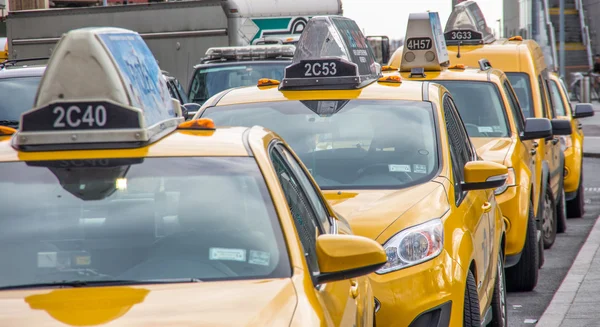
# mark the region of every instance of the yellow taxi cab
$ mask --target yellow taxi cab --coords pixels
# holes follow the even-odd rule
[[[530,291],[534,289],[538,279],[540,238],[533,211],[533,203],[539,201],[539,190],[534,187],[534,175],[535,169],[534,158],[529,149],[533,147],[532,142],[552,135],[552,126],[547,118],[524,118],[518,100],[508,79],[502,71],[492,68],[487,61],[481,60],[479,68],[468,68],[463,65],[442,66],[448,57],[447,51],[440,53],[440,57],[432,56],[432,51],[435,34],[421,25],[408,23],[400,68],[386,67],[386,74],[401,74],[402,80],[413,80],[428,81],[440,84],[447,88],[453,97],[468,134],[478,153],[484,160],[493,161],[507,166],[509,174],[506,184],[496,189],[495,194],[503,215],[507,231],[505,261],[507,285],[509,290],[522,291]],[[445,43],[442,37],[438,42]]]
[[[594,116],[594,112],[592,104],[586,103],[578,103],[573,110],[570,102],[567,89],[562,78],[559,77],[557,73],[553,72],[549,76],[549,87],[556,113],[559,118],[567,120],[571,122],[572,134],[567,136],[561,136],[561,146],[565,155],[564,183],[567,218],[571,218],[582,217],[584,213],[583,161],[583,150],[584,134],[579,119]]]
[[[547,249],[554,244],[557,232],[566,230],[566,219],[563,206],[564,189],[563,182],[564,154],[559,143],[561,135],[570,135],[572,131],[570,122],[555,117],[549,96],[548,83],[548,71],[542,50],[534,40],[524,40],[520,37],[496,40],[489,30],[480,9],[475,1],[469,0],[456,5],[447,22],[444,37],[447,41],[450,63],[478,67],[480,60],[487,59],[493,67],[504,71],[517,95],[522,110],[525,117],[547,118],[551,120],[553,135],[543,140],[535,141],[530,151],[535,152],[535,185],[540,191],[540,201],[534,202],[534,212],[539,228],[542,232],[543,247]],[[398,67],[403,53],[396,51],[390,60],[390,65]]]
[[[426,82],[405,81],[397,76],[383,77],[359,27],[349,18],[337,16],[317,16],[310,20],[300,38],[292,64],[286,68],[282,81],[260,80],[256,87],[236,88],[211,97],[193,118],[211,118],[217,126],[265,126],[286,139],[311,173],[335,211],[348,220],[355,233],[375,240],[386,248],[388,264],[369,275],[378,304],[377,323],[383,326],[479,326],[491,323],[506,327],[506,310],[504,268],[505,230],[501,212],[493,191],[506,183],[508,172],[506,165],[480,160],[470,140],[451,95],[442,85]],[[439,15],[431,13],[410,17],[428,23],[439,23]]]
[[[136,32],[116,28],[84,28],[64,34],[53,53],[37,93],[34,108],[22,115],[19,130],[0,126],[0,195],[6,204],[0,219],[0,306],[5,314],[0,315],[0,327],[42,326],[312,326],[374,326],[375,300],[367,275],[388,263],[384,247],[371,239],[354,235],[335,215],[309,173],[282,138],[261,127],[215,128],[213,121],[205,119],[184,122],[179,102],[171,98],[160,70],[146,44]]]
[[[8,39],[5,37],[0,37],[0,49],[1,47],[2,51],[0,51],[0,62],[3,61],[8,60],[9,56],[8,49]]]

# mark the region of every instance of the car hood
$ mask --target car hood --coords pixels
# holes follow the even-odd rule
[[[510,149],[514,142],[512,138],[471,138],[471,141],[476,149],[477,153],[483,160],[490,161],[501,164],[504,164],[507,155]]]
[[[181,284],[169,284],[127,287],[101,287],[58,289],[15,290],[0,292],[0,326],[11,327],[34,326],[38,327],[91,326],[126,326],[131,327],[166,326],[280,326],[289,325],[297,303],[296,294],[292,280],[288,279],[191,283]]]
[[[420,211],[425,214],[409,215],[403,217],[401,225],[410,226],[427,221],[432,218],[426,211],[436,211],[431,215],[439,217],[447,208],[447,198],[442,184],[433,181],[399,190],[369,190],[347,191],[331,190],[323,191],[326,198],[335,211],[348,220],[355,234],[373,239],[377,239],[385,230],[408,211],[416,212]],[[437,203],[432,206],[431,202]]]

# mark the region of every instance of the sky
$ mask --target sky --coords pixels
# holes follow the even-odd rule
[[[354,19],[360,27],[364,29],[365,35],[386,35],[391,39],[403,39],[405,36],[408,17],[410,12],[415,12],[438,11],[442,25],[444,27],[452,9],[452,0],[342,0],[343,12],[344,16]],[[487,25],[498,33],[499,25],[497,20],[502,18],[502,1],[498,0],[476,0],[486,19]]]

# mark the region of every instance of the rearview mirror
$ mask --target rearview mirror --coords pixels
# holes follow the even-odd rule
[[[318,284],[349,279],[368,274],[374,272],[387,263],[387,256],[385,251],[381,245],[375,241],[365,237],[353,235],[342,235],[322,234],[317,238],[316,245],[317,258],[320,272],[316,277]]]
[[[552,127],[553,135],[557,136],[564,135],[571,135],[572,133],[572,129],[571,122],[565,119],[554,119],[551,121]]]
[[[469,161],[464,168],[464,181],[462,184],[462,190],[466,191],[473,190],[495,189],[504,185],[508,176],[508,169],[506,166],[496,163],[488,161]]]
[[[573,115],[574,118],[582,118],[594,116],[594,112],[592,104],[588,103],[580,103],[575,106],[575,107]]]
[[[187,113],[187,114],[183,116],[186,117],[186,121],[188,119],[191,119],[197,112],[201,107],[201,105],[196,103],[187,103],[182,106],[182,107],[186,109]]]
[[[521,133],[520,138],[522,141],[529,140],[540,139],[544,139],[552,136],[552,125],[550,121],[546,118],[527,118],[525,122],[525,130]]]

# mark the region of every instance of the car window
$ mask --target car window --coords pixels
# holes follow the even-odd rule
[[[15,162],[0,163],[0,198],[11,206],[3,206],[0,220],[0,286],[31,283],[77,280],[135,280],[195,278],[205,281],[242,279],[283,278],[292,276],[281,226],[262,174],[254,158],[226,157],[201,157],[161,158]]]
[[[284,68],[290,64],[290,61],[282,61],[280,62],[241,62],[238,64],[212,64],[206,67],[199,68],[195,70],[190,86],[190,90],[188,94],[189,100],[195,103],[202,104],[209,98],[218,93],[227,89],[244,86],[255,86],[261,78],[275,79],[281,81],[284,73]]]
[[[447,133],[450,144],[450,150],[454,180],[454,187],[455,197],[457,204],[461,202],[463,197],[463,192],[461,186],[462,181],[464,181],[464,167],[466,163],[472,160],[474,155],[471,150],[470,143],[468,136],[462,125],[463,125],[453,103],[452,99],[448,96],[446,96],[443,102],[444,116],[446,124]]]
[[[533,104],[532,89],[529,75],[525,73],[506,73],[517,96],[520,104],[521,109],[525,118],[531,118],[535,116],[535,113],[533,108]]]
[[[549,80],[550,88],[550,92],[552,96],[553,100],[554,107],[557,116],[567,116],[565,104],[560,93],[559,87],[556,81],[552,80],[550,82]]]
[[[560,86],[562,89],[565,95],[569,96],[569,93],[567,89],[563,79],[561,78],[560,77],[559,82]],[[570,100],[568,100],[567,103],[567,108],[566,108],[568,111],[567,117],[568,116],[572,115],[573,109]]]
[[[279,144],[278,149],[297,178],[305,191],[317,217],[320,221],[325,231],[331,231],[331,224],[329,220],[329,215],[326,208],[321,199],[321,193],[312,183],[299,163],[285,146]]]
[[[319,274],[319,269],[316,248],[316,239],[320,232],[318,220],[313,211],[309,203],[309,199],[303,191],[301,183],[297,179],[292,172],[290,168],[286,165],[285,160],[277,151],[271,150],[270,155],[276,173],[284,193],[305,253],[305,257],[313,275]]]
[[[180,98],[181,98],[181,104],[186,104],[190,102],[187,95],[186,91],[183,88],[180,83],[176,78],[174,81],[174,85]]]
[[[451,93],[463,122],[470,137],[508,137],[510,134],[509,126],[504,107],[503,101],[497,86],[493,83],[489,82],[471,81],[446,81],[436,80],[436,82],[446,87]]]
[[[547,110],[548,110],[546,86],[543,79],[542,79],[542,75],[538,76],[538,82],[541,100],[542,106],[542,110],[543,118],[548,118],[548,114]]]
[[[33,108],[36,93],[42,76],[37,76],[35,77],[17,77],[0,79],[0,120],[10,120],[19,121],[21,114]]]
[[[409,186],[428,181],[438,172],[438,153],[437,136],[432,106],[430,102],[391,100],[337,100],[335,101],[289,101],[254,103],[213,107],[208,108],[203,112],[202,117],[212,118],[217,126],[263,126],[276,132],[287,142],[309,170],[321,189],[395,189]]]
[[[522,112],[517,98],[508,80],[504,80],[503,87],[505,93],[508,98],[508,103],[511,110],[511,113],[517,127],[519,133],[523,132],[525,128],[525,120]]]

